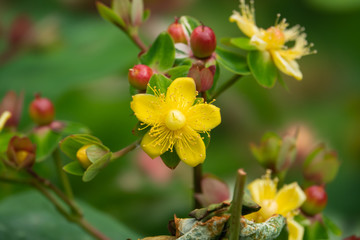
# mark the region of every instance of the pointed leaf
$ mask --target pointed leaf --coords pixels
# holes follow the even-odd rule
[[[120,17],[123,21],[124,22],[124,26],[127,27],[130,23],[130,15],[131,9],[130,0],[113,0],[112,3],[112,9],[116,15]]]
[[[161,93],[166,94],[167,89],[170,85],[172,81],[168,78],[161,74],[153,74],[148,84],[148,86],[146,92],[146,93],[154,95],[156,95],[154,91],[159,91]]]
[[[49,128],[43,128],[37,130],[29,136],[30,140],[36,145],[36,162],[40,162],[48,158],[54,151],[58,146],[60,139],[61,141],[61,136],[60,134],[53,131]]]
[[[175,169],[179,163],[181,161],[176,152],[174,148],[173,152],[169,151],[166,152],[160,156],[166,166],[171,169]]]
[[[131,18],[133,26],[137,26],[141,25],[143,19],[144,11],[143,0],[134,0],[132,1],[131,10]]]
[[[341,236],[342,235],[342,231],[341,230],[331,219],[326,216],[323,215],[323,219],[324,223],[329,230],[334,234],[337,236]]]
[[[83,175],[85,171],[84,169],[78,161],[73,161],[69,163],[63,167],[63,170],[68,173],[74,175],[79,176],[83,176]]]
[[[191,65],[183,65],[181,66],[177,66],[167,71],[166,75],[169,75],[172,80],[173,80],[180,77],[186,77],[188,73],[190,68],[191,68]]]
[[[245,50],[257,50],[257,48],[253,45],[250,44],[250,40],[249,38],[245,38],[241,37],[239,38],[233,38],[229,39],[229,43],[234,46]]]
[[[198,20],[192,17],[188,16],[182,16],[181,18],[180,16],[179,23],[182,25],[184,32],[189,40],[192,32],[196,27],[201,25],[201,22]]]
[[[102,18],[111,23],[112,23],[121,28],[125,28],[125,24],[123,20],[111,9],[102,3],[101,2],[97,2],[96,4],[98,11],[100,14]]]
[[[228,70],[236,74],[242,75],[246,75],[250,74],[250,71],[247,65],[246,58],[240,55],[218,47],[216,49],[217,62]]]
[[[97,175],[101,169],[105,167],[110,161],[112,154],[110,151],[109,153],[105,154],[102,158],[98,159],[98,160],[88,167],[83,176],[82,180],[85,182],[91,181]]]
[[[271,88],[275,85],[276,79],[277,79],[278,71],[275,65],[272,60],[270,53],[266,51],[250,51],[248,54],[247,60],[249,65],[249,67],[254,77],[260,85],[264,87]]]
[[[140,59],[141,63],[147,65],[152,68],[156,70],[161,72],[165,71],[169,69],[173,66],[175,59],[175,48],[174,43],[171,37],[167,32],[162,32],[157,38],[148,51],[140,57]]]
[[[71,135],[63,139],[60,143],[60,149],[71,159],[77,161],[76,154],[77,152],[82,146],[92,144],[98,145],[102,145],[101,141],[97,138],[93,136],[86,134],[74,134],[76,135]]]

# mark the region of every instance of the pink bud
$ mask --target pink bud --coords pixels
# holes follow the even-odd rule
[[[29,110],[30,116],[34,122],[40,126],[47,125],[49,124],[53,121],[55,114],[54,106],[50,100],[46,98],[42,98],[38,93],[35,97],[35,100],[32,101],[30,105]]]
[[[305,202],[302,206],[301,209],[308,215],[312,216],[323,211],[327,203],[327,195],[323,186],[320,186],[314,185],[305,189],[305,193],[307,198]]]
[[[202,92],[204,92],[208,90],[212,87],[214,78],[215,66],[211,66],[207,69],[202,62],[198,61],[199,62],[194,63],[190,69],[187,76],[193,78],[196,84],[197,91]]]
[[[175,43],[182,43],[187,44],[187,40],[183,29],[181,24],[179,22],[178,24],[178,19],[176,18],[174,23],[170,24],[167,30],[170,35],[173,39]]]
[[[216,37],[212,29],[206,26],[197,26],[193,31],[191,35],[190,40],[191,48],[195,57],[200,58],[207,58],[211,56],[214,51],[216,47]]]
[[[224,201],[229,200],[230,196],[230,192],[228,187],[227,184],[215,176],[208,174],[210,175],[204,175],[201,182],[202,193],[198,194],[195,195],[196,199],[200,202],[203,207],[207,206],[211,204],[218,203],[220,203]]]
[[[147,86],[148,83],[153,73],[152,69],[146,65],[138,64],[140,65],[135,65],[133,68],[129,69],[128,78],[130,85],[140,90],[146,90]]]

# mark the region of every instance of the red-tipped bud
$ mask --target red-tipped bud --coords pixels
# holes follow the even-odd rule
[[[36,149],[35,145],[31,142],[29,138],[25,137],[21,138],[17,136],[13,136],[15,137],[12,137],[8,145],[7,152],[7,156],[9,161],[16,167],[20,169],[21,168],[30,168],[35,162],[35,156]]]
[[[195,194],[195,198],[200,202],[203,207],[205,207],[211,204],[218,203],[220,203],[224,201],[229,200],[230,196],[230,192],[229,188],[225,182],[215,176],[211,175],[207,174],[209,175],[204,175],[201,181],[201,185],[202,193],[199,193]]]
[[[140,90],[146,90],[147,86],[148,83],[153,73],[152,69],[149,67],[145,65],[139,64],[140,65],[135,65],[133,68],[129,69],[128,78],[130,85]]]
[[[200,61],[198,62],[193,64],[189,71],[188,76],[189,77],[193,78],[196,84],[197,91],[202,92],[204,92],[208,90],[212,87],[213,83],[215,70],[216,66],[211,66],[208,68],[205,67],[203,63]]]
[[[6,111],[8,111],[11,113],[11,117],[6,122],[5,126],[10,127],[15,127],[18,125],[21,115],[24,96],[23,92],[22,92],[17,96],[15,92],[13,91],[8,91],[2,100],[0,106],[0,114]]]
[[[50,100],[46,98],[42,98],[39,94],[37,94],[34,99],[31,103],[29,109],[30,116],[34,122],[40,126],[47,125],[51,123],[53,121],[55,114],[54,106]]]
[[[181,24],[179,22],[178,24],[178,19],[175,19],[175,22],[169,25],[167,31],[170,35],[176,44],[177,43],[182,43],[187,44],[187,40],[183,29]]]
[[[327,203],[327,195],[323,186],[314,185],[305,189],[305,193],[307,198],[305,202],[301,207],[304,212],[308,215],[312,216],[323,211]]]
[[[191,35],[190,40],[191,48],[195,57],[200,58],[207,58],[211,56],[214,51],[216,47],[216,37],[212,29],[206,26],[197,26],[193,31]]]

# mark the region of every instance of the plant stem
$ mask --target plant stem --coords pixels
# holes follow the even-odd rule
[[[195,196],[197,194],[203,193],[202,192],[201,184],[202,176],[202,164],[200,164],[193,168],[193,178],[194,196],[193,195],[194,203],[194,207],[196,208],[200,208],[201,206],[200,202],[199,202]]]
[[[209,99],[210,101],[216,98],[238,81],[242,76],[242,75],[235,74],[234,76],[220,86],[212,95]]]
[[[142,139],[140,139],[136,141],[124,148],[118,151],[117,151],[112,154],[111,161],[115,160],[125,155],[136,148],[139,144],[141,140]]]
[[[109,240],[111,239],[105,236],[105,235],[95,228],[87,221],[83,218],[79,218],[79,219],[75,221],[79,226],[80,226],[87,232],[93,236],[97,239],[102,240]]]
[[[69,199],[73,200],[74,198],[74,197],[70,182],[67,175],[66,174],[62,169],[62,162],[59,149],[57,147],[53,153],[53,157],[57,171],[63,185],[65,192]]]
[[[28,167],[27,171],[36,181],[51,189],[54,193],[68,205],[73,213],[78,216],[82,216],[82,213],[80,209],[76,206],[74,202],[70,199],[58,188],[47,179],[45,179],[41,177],[31,169],[29,168]]]
[[[242,170],[244,169],[239,169],[237,173],[237,177],[234,192],[234,194],[230,211],[231,212],[229,232],[229,240],[238,240],[241,232],[241,223],[242,203],[244,191],[244,188],[246,180],[246,173]]]
[[[30,184],[31,186],[32,182],[26,179],[18,179],[9,177],[1,176],[0,177],[0,181],[2,182],[9,183],[24,184]]]
[[[138,31],[128,31],[127,34],[131,40],[132,40],[134,44],[135,42],[135,45],[139,47],[142,53],[147,51],[147,46],[144,44],[139,36]]]

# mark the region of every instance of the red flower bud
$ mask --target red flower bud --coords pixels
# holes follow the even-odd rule
[[[8,160],[18,168],[30,168],[35,162],[35,156],[36,149],[35,145],[31,142],[29,138],[25,137],[21,138],[17,136],[13,136],[8,144],[7,153]]]
[[[45,98],[43,98],[38,94],[37,94],[34,99],[31,103],[29,109],[30,116],[35,123],[41,126],[50,124],[53,121],[55,113],[54,107],[52,103],[49,99]]]
[[[204,92],[208,90],[212,87],[214,78],[214,72],[215,66],[211,66],[207,69],[202,62],[198,60],[198,62],[193,64],[188,73],[188,77],[189,77],[193,78],[196,84],[197,91],[202,92]]]
[[[305,189],[305,193],[307,198],[305,202],[302,206],[302,210],[308,215],[312,216],[323,211],[327,203],[327,195],[323,186],[314,185]]]
[[[18,124],[20,119],[24,97],[24,96],[23,92],[21,92],[18,97],[14,91],[9,91],[2,100],[0,106],[0,114],[6,111],[10,111],[11,115],[10,119],[6,122],[5,126],[10,127],[16,127]]]
[[[187,44],[187,40],[183,29],[181,24],[179,22],[178,24],[178,19],[176,18],[174,23],[170,24],[167,30],[167,31],[173,39],[175,43],[182,43]]]
[[[216,37],[212,29],[206,26],[197,26],[193,31],[191,35],[190,40],[191,48],[195,57],[200,58],[207,58],[211,56],[214,51],[216,47]]]
[[[146,90],[147,86],[148,83],[153,73],[152,69],[149,67],[145,65],[139,64],[140,65],[136,65],[131,69],[129,69],[128,78],[130,85],[140,90]]]

